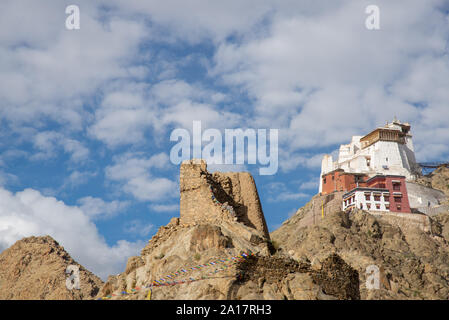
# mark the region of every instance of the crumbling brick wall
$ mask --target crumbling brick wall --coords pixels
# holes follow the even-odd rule
[[[219,223],[224,220],[239,222],[260,231],[269,239],[268,229],[266,224],[256,186],[253,178],[249,173],[245,172],[218,173],[210,174],[207,170],[207,165],[205,161],[195,159],[185,161],[181,164],[180,175],[180,215],[181,223]]]

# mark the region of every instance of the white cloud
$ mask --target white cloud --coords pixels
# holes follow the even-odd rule
[[[9,173],[6,172],[0,169],[0,187],[10,183],[16,183],[20,180],[19,179],[16,175]]]
[[[193,120],[202,120],[205,126],[222,128],[235,125],[240,121],[241,117],[235,113],[218,109],[216,104],[225,101],[227,97],[223,93],[205,89],[201,85],[188,83],[179,79],[165,79],[151,86],[145,83],[129,82],[119,82],[109,87],[99,107],[95,112],[95,120],[88,130],[90,136],[104,142],[111,148],[127,144],[142,145],[146,140],[145,133],[153,132],[153,139],[157,141],[164,141],[160,137],[166,137],[164,142],[168,141],[169,134],[165,130],[171,125],[180,126],[191,129]]]
[[[57,149],[60,148],[71,155],[71,160],[74,162],[80,162],[84,161],[88,159],[89,151],[86,147],[83,146],[80,142],[70,138],[68,138],[61,134],[55,131],[45,131],[37,133],[34,137],[33,142],[35,149],[40,150],[30,158],[32,159],[37,160],[45,160],[51,158],[57,157]]]
[[[282,171],[288,172],[294,169],[299,165],[308,168],[312,169],[316,169],[321,167],[321,161],[324,154],[315,154],[295,152],[290,152],[284,149],[285,152],[280,152],[280,166]]]
[[[141,144],[144,140],[144,134],[146,130],[152,127],[157,120],[155,106],[147,102],[150,100],[147,93],[149,86],[144,83],[118,81],[117,83],[110,84],[99,107],[95,110],[95,120],[88,130],[90,136],[102,141],[112,148],[118,146],[126,144]]]
[[[155,211],[158,212],[174,212],[179,211],[179,204],[157,204],[153,205],[150,205],[150,209]]]
[[[304,198],[308,198],[311,196],[310,195],[305,193],[299,192],[296,193],[287,191],[280,193],[273,197],[268,198],[268,201],[271,202],[277,202],[290,201],[299,200]]]
[[[62,188],[68,187],[72,188],[77,187],[84,184],[88,182],[89,178],[95,177],[98,174],[95,172],[90,172],[86,171],[82,172],[83,171],[74,170],[65,180]]]
[[[443,120],[448,112],[449,65],[447,58],[447,36],[449,32],[448,15],[439,10],[443,2],[438,0],[425,2],[414,0],[405,5],[399,2],[381,1],[377,3],[381,9],[381,30],[372,32],[364,27],[366,1],[336,1],[332,3],[290,2],[276,6],[267,24],[265,33],[248,32],[244,42],[220,42],[214,58],[215,63],[210,72],[212,76],[220,77],[225,84],[245,90],[254,102],[253,121],[257,126],[268,126],[288,129],[279,132],[282,143],[280,154],[287,158],[295,158],[292,154],[313,152],[318,147],[327,147],[349,142],[351,135],[368,133],[370,129],[392,120],[395,115],[402,120],[411,122],[415,133],[418,150],[434,140],[435,158],[449,153],[449,146],[441,147],[448,138],[447,133],[448,124]],[[291,163],[280,163],[281,167],[288,170],[305,163],[301,158]],[[427,136],[430,132],[433,137],[430,141]],[[418,156],[425,155],[419,151]]]
[[[74,259],[90,270],[104,279],[109,275],[123,271],[128,257],[137,254],[144,244],[140,242],[130,242],[121,240],[112,246],[108,245],[88,216],[83,210],[75,206],[69,206],[53,197],[46,197],[36,190],[28,189],[14,194],[3,188],[0,188],[0,251],[10,246],[16,241],[24,237],[50,235],[62,245]]]
[[[299,187],[300,190],[318,190],[319,184],[319,179],[316,177],[315,177],[310,180],[302,183],[301,183]]]
[[[274,202],[292,201],[310,197],[310,195],[302,192],[292,192],[285,183],[281,182],[272,182],[267,185],[267,190],[269,195],[268,197],[268,201],[276,203]]]
[[[128,207],[129,202],[125,201],[121,201],[115,200],[108,202],[104,201],[103,199],[89,196],[80,199],[76,202],[80,205],[80,209],[89,216],[94,219],[103,218],[109,218],[122,211]]]
[[[0,110],[0,116],[14,124],[13,130],[19,130],[25,124],[40,128],[45,121],[52,120],[65,126],[70,130],[82,130],[85,122],[89,117],[83,105],[84,100],[94,94],[104,85],[112,79],[127,79],[136,77],[136,67],[130,64],[146,32],[142,21],[128,20],[124,17],[112,17],[106,20],[100,19],[102,8],[97,4],[83,3],[81,29],[72,32],[65,29],[65,7],[63,3],[56,4],[52,1],[27,1],[21,2],[4,0],[0,14],[0,71],[0,81],[9,85],[0,87],[0,98],[3,106]]]
[[[160,153],[147,158],[139,154],[126,154],[115,159],[114,165],[106,167],[106,176],[109,180],[121,183],[124,191],[131,194],[137,199],[141,201],[162,201],[168,198],[176,196],[179,192],[178,184],[172,180],[162,177],[153,176],[152,169],[157,169],[161,170],[169,168],[171,162],[165,153]]]
[[[232,34],[242,34],[254,27],[255,23],[259,22],[271,9],[273,1],[248,0],[243,2],[238,0],[222,1],[213,1],[195,0],[187,1],[169,0],[161,2],[157,1],[123,0],[107,1],[108,4],[113,3],[117,5],[120,11],[144,14],[148,16],[158,27],[152,36],[157,40],[168,41],[172,42],[181,40],[196,43],[206,40],[220,41]]]
[[[128,222],[127,222],[124,228],[124,231],[131,234],[135,236],[146,237],[148,236],[150,232],[154,229],[154,225],[152,224],[145,224],[143,223],[139,220],[133,220]]]

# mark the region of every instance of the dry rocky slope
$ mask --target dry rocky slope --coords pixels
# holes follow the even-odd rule
[[[332,198],[316,195],[310,202],[300,209],[278,229],[270,234],[279,253],[299,261],[311,261],[312,266],[319,265],[331,253],[337,254],[359,273],[361,299],[449,299],[449,211],[430,217],[413,214],[419,220],[380,218],[359,210],[350,214],[339,211],[335,203],[341,203],[341,195],[336,193]],[[366,289],[366,269],[370,264],[380,267],[380,290],[370,290]],[[438,185],[442,191],[449,182],[449,170],[442,168],[437,170],[432,175],[422,178],[429,180],[432,187]],[[327,203],[331,205],[322,218],[321,205]]]
[[[418,181],[420,183],[428,187],[439,190],[443,192],[449,197],[449,167],[441,166],[433,171],[433,172],[425,176],[421,177]]]
[[[348,215],[340,211],[341,195],[316,196],[272,234],[268,234],[262,209],[253,178],[247,173],[209,173],[204,162],[189,161],[181,164],[180,183],[180,218],[173,218],[168,225],[162,226],[142,250],[141,255],[129,258],[125,272],[110,277],[102,286],[100,280],[81,267],[81,291],[68,291],[65,287],[65,269],[68,264],[77,264],[51,237],[23,239],[0,255],[0,299],[96,299],[108,296],[112,299],[146,299],[148,290],[132,290],[151,284],[155,280],[162,282],[178,280],[177,284],[153,287],[150,299],[449,299],[449,213],[401,223],[390,217],[379,218],[361,211]],[[380,267],[380,290],[369,290],[365,287],[366,267],[373,264]],[[254,254],[233,264],[218,261],[250,252]],[[446,180],[441,181],[437,171],[430,179],[443,186]],[[321,215],[321,205],[326,207],[325,215]],[[192,271],[191,267],[204,265]],[[179,280],[194,280],[185,283]],[[185,272],[175,273],[183,268]],[[211,260],[218,264],[210,265]]]
[[[337,255],[330,254],[324,258],[321,264],[313,266],[305,261],[296,261],[286,256],[279,256],[275,254],[270,240],[254,180],[248,173],[217,173],[211,174],[207,171],[205,162],[188,161],[181,165],[181,173],[180,218],[173,218],[167,226],[161,227],[138,256],[129,258],[125,272],[115,276],[110,276],[97,297],[111,296],[112,299],[145,299],[149,290],[138,290],[134,293],[123,295],[119,293],[144,286],[162,278],[171,281],[193,278],[195,281],[167,286],[153,287],[151,299],[360,299],[358,274]],[[253,255],[220,271],[223,265],[208,266],[193,270],[189,268],[250,252],[255,255]],[[182,268],[189,270],[188,274],[173,274]],[[172,278],[164,277],[172,273]]]
[[[76,262],[70,256],[54,239],[49,236],[43,237],[31,237],[20,240],[0,254],[0,300],[7,300],[11,299],[24,300],[73,300],[90,299],[96,295],[103,283],[98,277],[94,275]],[[76,265],[79,267],[80,285],[80,290],[75,289],[68,290],[66,286],[66,280],[68,276],[65,272],[68,265]]]

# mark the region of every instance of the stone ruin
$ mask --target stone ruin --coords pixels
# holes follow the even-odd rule
[[[207,171],[207,165],[204,160],[196,159],[183,161],[181,165],[180,170],[180,222],[184,224],[194,224],[203,223],[219,224],[224,221],[233,222],[238,222],[262,232],[268,240],[270,239],[268,230],[254,179],[249,172],[230,172],[226,173],[216,172],[212,174]]]

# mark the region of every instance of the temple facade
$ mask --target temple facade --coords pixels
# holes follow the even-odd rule
[[[359,185],[343,195],[343,203],[342,210],[347,211],[356,208],[369,211],[391,212],[404,213],[411,213],[406,183],[404,176],[388,175],[377,175],[365,181],[359,183]]]
[[[410,124],[395,120],[391,123],[387,123],[385,126],[376,128],[365,136],[353,136],[349,144],[341,145],[339,151],[338,159],[334,162],[331,155],[325,155],[322,160],[322,163],[319,188],[320,193],[323,192],[323,182],[326,181],[326,174],[340,170],[346,173],[363,174],[369,177],[377,175],[397,175],[404,176],[407,180],[411,180],[420,174],[420,167],[417,165],[415,157]]]

